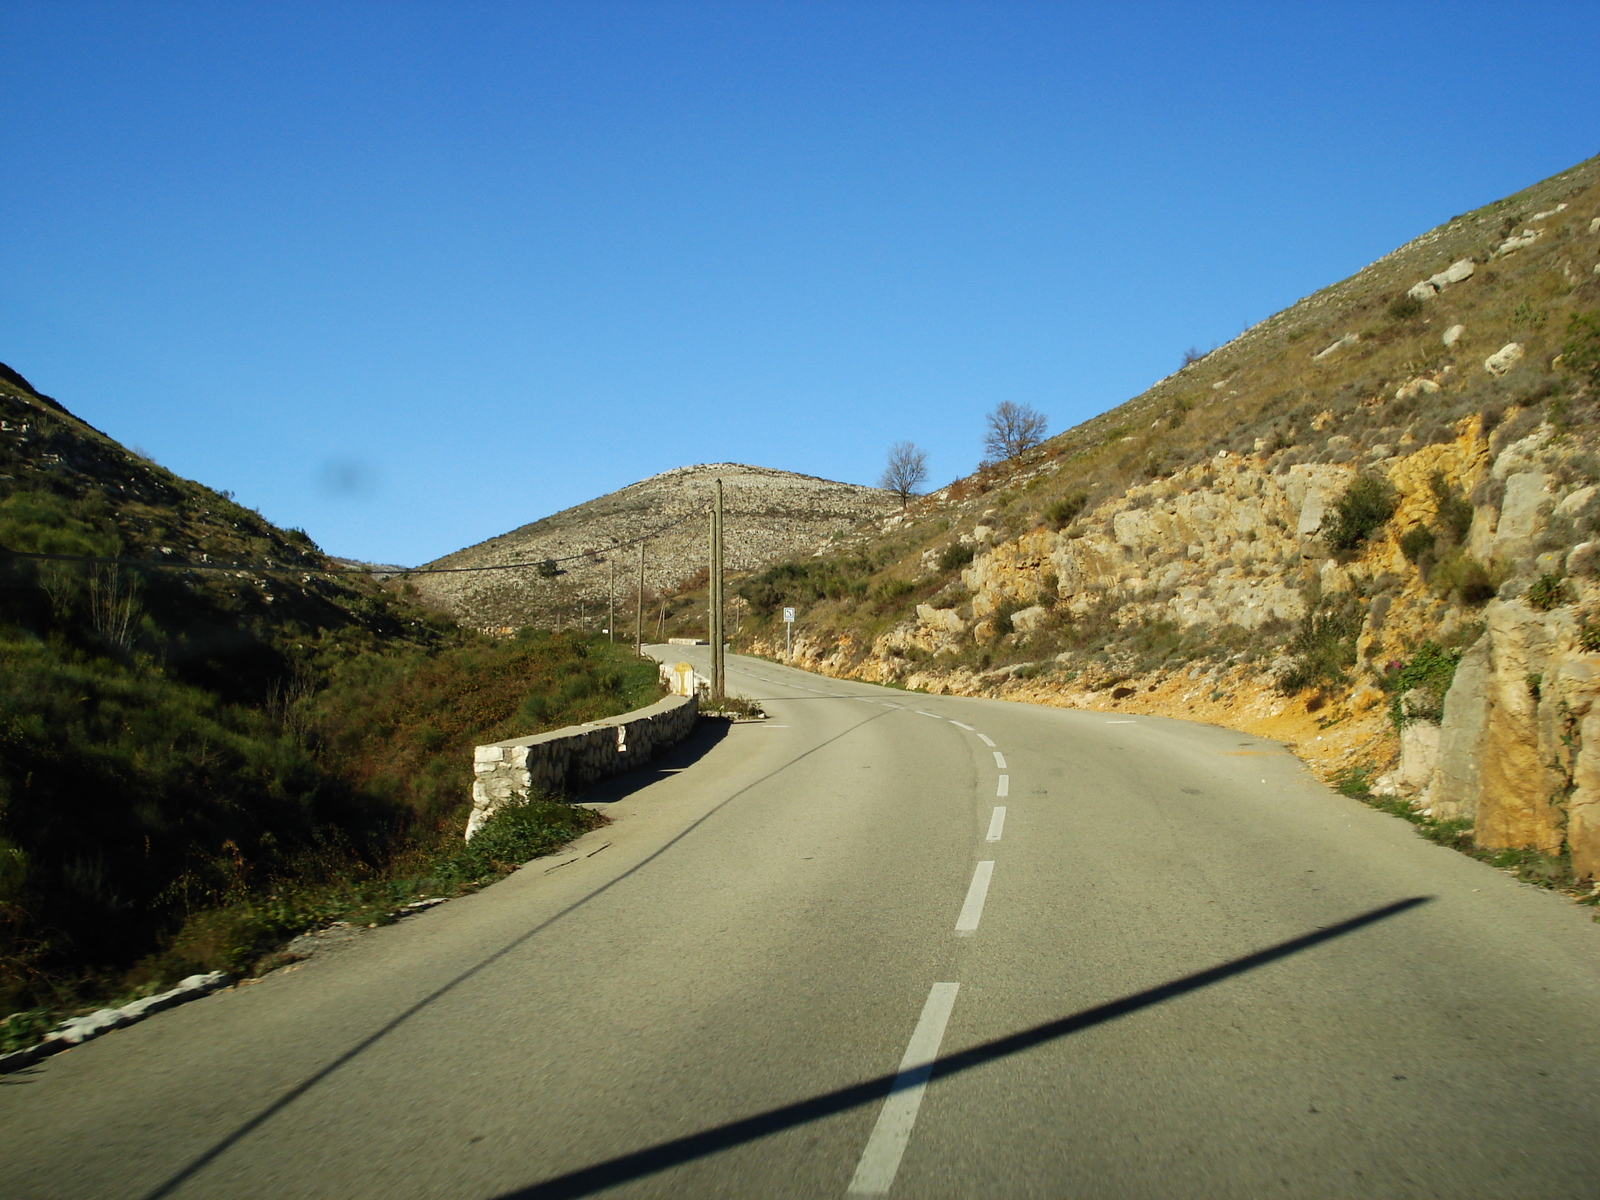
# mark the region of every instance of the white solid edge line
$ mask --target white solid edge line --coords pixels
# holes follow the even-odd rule
[[[1138,722],[1130,720],[1115,720],[1111,721],[1107,721],[1106,724],[1134,724]]]
[[[970,934],[978,928],[982,915],[987,893],[993,875],[994,861],[981,861],[976,865],[975,872],[955,927],[957,934]]]
[[[993,753],[997,767],[1003,770],[1007,768],[1006,760],[1000,751],[996,750]]]
[[[898,1070],[847,1191],[854,1195],[884,1195],[890,1191],[915,1122],[953,1007],[960,984],[942,982],[933,984]]]
[[[986,735],[981,733],[976,734],[982,742],[991,747],[995,747],[996,743]]]
[[[1007,797],[1009,792],[1009,776],[1004,774],[998,775],[996,797],[1001,798]]]
[[[959,728],[969,731],[974,731],[974,727],[961,722],[952,720],[951,723]]]
[[[986,838],[986,842],[999,842],[1002,837],[1004,824],[1007,810],[1005,806],[996,806],[993,811]],[[1004,795],[1003,789],[1000,795]]]

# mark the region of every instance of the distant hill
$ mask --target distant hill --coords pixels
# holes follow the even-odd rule
[[[728,463],[689,466],[667,471],[426,564],[430,568],[472,568],[526,563],[523,569],[412,576],[411,581],[425,599],[479,629],[506,630],[530,624],[596,626],[615,587],[620,625],[631,630],[637,589],[638,547],[624,545],[654,530],[663,530],[645,546],[645,588],[652,601],[705,579],[708,528],[706,517],[716,479],[723,480],[726,563],[729,572],[751,572],[787,556],[811,553],[869,521],[900,509],[899,501],[887,491],[778,470]],[[538,569],[544,560],[554,560],[555,575]]]

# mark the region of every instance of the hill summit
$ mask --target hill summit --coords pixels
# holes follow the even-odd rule
[[[414,576],[413,581],[424,598],[480,629],[503,631],[526,625],[592,625],[604,618],[609,597],[615,596],[619,613],[633,610],[637,587],[638,539],[645,537],[645,589],[653,600],[704,581],[707,563],[707,514],[716,480],[723,481],[726,561],[729,572],[751,572],[785,557],[810,553],[899,507],[899,501],[886,490],[731,462],[677,467],[425,564],[429,569],[452,568],[461,573]],[[516,565],[524,569],[483,570]]]

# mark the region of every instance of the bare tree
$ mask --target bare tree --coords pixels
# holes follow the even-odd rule
[[[927,478],[926,452],[918,448],[911,441],[898,441],[890,448],[888,462],[880,481],[880,487],[896,494],[902,501],[903,509]]]
[[[986,418],[988,430],[984,440],[984,448],[992,458],[998,460],[1009,459],[1042,442],[1047,430],[1047,417],[1028,405],[1006,401],[1000,403]]]

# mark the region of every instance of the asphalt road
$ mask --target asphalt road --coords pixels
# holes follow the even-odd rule
[[[348,948],[174,1011],[0,1079],[0,1197],[841,1197],[857,1193],[917,1197],[1593,1197],[1600,1194],[1600,930],[1575,906],[1416,837],[1407,825],[1328,791],[1280,747],[1211,726],[897,692],[731,657],[732,686],[763,701],[772,719],[704,733],[657,766],[594,791],[614,822],[492,888],[359,938]]]

